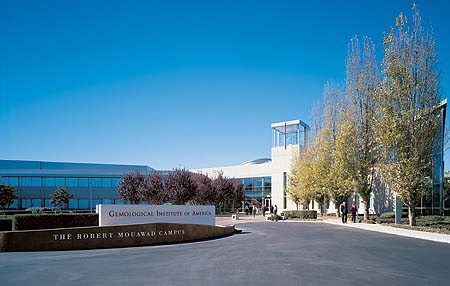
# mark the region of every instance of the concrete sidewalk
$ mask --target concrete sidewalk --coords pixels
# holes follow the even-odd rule
[[[395,227],[385,226],[377,224],[354,223],[350,222],[344,225],[340,220],[334,219],[324,219],[322,223],[326,223],[335,225],[339,225],[345,227],[349,227],[366,230],[379,232],[408,237],[416,238],[421,239],[439,242],[446,243],[450,244],[450,235],[420,231],[398,228]]]
[[[222,215],[216,216],[216,225],[229,225],[245,223],[254,222],[262,222],[266,221],[266,217],[269,216],[264,217],[260,214],[258,214],[254,217],[251,215],[239,214],[238,218],[240,219],[236,220],[232,220],[232,215],[230,214],[228,215]]]

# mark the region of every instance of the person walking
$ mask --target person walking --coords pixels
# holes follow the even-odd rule
[[[341,213],[342,221],[343,224],[347,223],[347,219],[348,209],[346,205],[346,202],[345,201],[341,204],[340,209]]]
[[[271,205],[270,208],[270,214],[272,214],[274,209],[273,205]]]
[[[277,205],[275,205],[273,211],[274,214],[277,215]]]
[[[356,219],[358,210],[355,203],[352,203],[351,211],[352,217],[352,222],[355,223],[356,223]]]
[[[265,214],[267,210],[267,208],[268,207],[264,206],[263,205],[262,212],[263,217],[265,217]]]
[[[249,211],[248,215],[252,215],[253,209],[252,205],[249,205]]]
[[[253,207],[253,217],[255,217],[257,210],[257,208],[255,204]]]

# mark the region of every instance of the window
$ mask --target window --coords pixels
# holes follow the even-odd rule
[[[0,177],[0,184],[7,185],[9,184],[8,179],[8,177]]]
[[[111,178],[102,178],[101,181],[102,181],[101,183],[103,188],[111,188]]]
[[[253,185],[253,181],[252,178],[244,178],[243,181],[244,179],[243,186],[244,184],[244,189],[252,189]]]
[[[100,199],[95,199],[93,200],[92,201],[92,209],[96,209],[96,205],[101,204],[102,202],[102,200]]]
[[[55,182],[56,186],[60,187],[64,187],[65,185],[65,178],[55,178]]]
[[[79,202],[79,208],[82,209],[89,209],[89,200],[87,199],[80,199]]]
[[[92,187],[101,187],[101,178],[91,178],[91,181]]]
[[[121,178],[114,178],[113,177],[112,182],[114,188],[118,188],[118,187],[120,184]]]
[[[16,209],[18,208],[18,200],[16,199],[14,199],[13,202],[9,207],[9,208]]]
[[[67,186],[70,187],[78,187],[78,178],[67,178]]]
[[[9,177],[9,185],[17,187],[19,186],[19,178],[17,177]]]
[[[79,178],[79,187],[87,187],[89,186],[88,182],[88,178]]]
[[[267,188],[271,188],[271,177],[264,177],[264,187]]]
[[[77,209],[78,207],[78,200],[76,199],[69,199],[69,209]]]
[[[51,177],[46,177],[48,178],[44,178],[44,186],[49,187],[53,187],[57,186],[55,184],[55,178]]]
[[[254,178],[254,186],[258,187],[262,187],[263,185],[263,178]]]
[[[21,180],[21,186],[26,187],[30,187],[31,185],[31,178],[29,177],[22,177]]]
[[[31,199],[22,199],[22,208],[27,209],[25,208],[30,208],[31,206]]]
[[[40,177],[38,178],[32,178],[32,186],[35,187],[41,187],[42,183],[41,184],[41,179]]]
[[[45,199],[44,204],[44,206],[50,208],[54,206],[51,204],[51,199]]]
[[[102,204],[113,204],[113,200],[111,199],[103,199]]]
[[[42,200],[40,199],[32,199],[31,202],[31,207],[41,207],[42,205]]]

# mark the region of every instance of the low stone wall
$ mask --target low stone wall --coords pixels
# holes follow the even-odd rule
[[[121,225],[113,226],[68,228],[41,230],[0,232],[0,251],[37,251],[70,250],[112,248],[177,243],[222,236],[234,233],[235,229],[234,225],[230,226],[214,226],[190,224],[158,223],[149,223],[147,224]]]

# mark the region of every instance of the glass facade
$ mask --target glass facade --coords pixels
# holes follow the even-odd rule
[[[32,161],[0,160],[0,184],[12,185],[15,189],[15,195],[19,198],[8,208],[13,209],[25,209],[33,207],[52,207],[51,202],[51,197],[59,187],[65,187],[69,194],[73,195],[67,207],[70,209],[89,209],[91,206],[94,210],[96,205],[101,203],[108,204],[120,203],[118,196],[117,189],[120,183],[121,177],[125,174],[136,170],[142,173],[147,173],[154,170],[146,166],[138,165],[87,164],[89,163],[65,163]]]
[[[260,208],[264,203],[264,198],[271,196],[271,177],[269,176],[267,177],[262,177],[242,178],[240,179],[242,182],[245,194],[244,205],[258,205]]]
[[[293,122],[287,122],[283,124],[272,125],[273,136],[273,140],[272,147],[286,147],[290,145],[298,145],[301,147],[303,147],[306,141],[307,133],[309,130],[309,126],[303,122],[298,120]]]
[[[84,177],[47,177],[43,176],[27,177],[13,177],[1,176],[1,183],[13,185],[15,189],[15,195],[20,197],[8,208],[13,209],[24,209],[34,207],[52,207],[50,197],[59,187],[66,187],[68,192],[75,197],[69,201],[68,209],[89,209],[89,202],[92,196],[92,208],[95,209],[95,205],[101,203],[114,204],[118,199],[117,190],[121,177],[105,177],[101,178],[97,177],[90,178]]]

